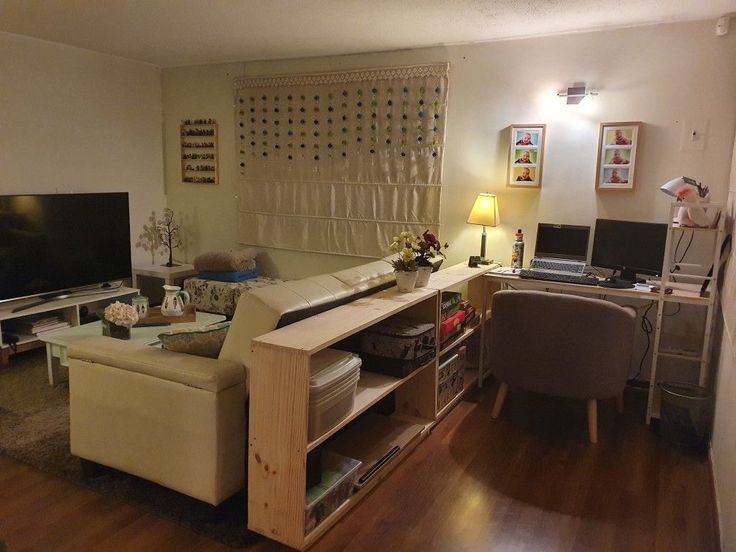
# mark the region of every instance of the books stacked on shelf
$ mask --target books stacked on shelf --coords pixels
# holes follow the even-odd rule
[[[441,303],[441,325],[440,329],[441,345],[443,347],[452,340],[456,338],[472,324],[476,317],[476,313],[475,309],[468,300],[464,300],[459,292],[443,292]]]
[[[59,315],[50,315],[45,313],[34,317],[29,317],[19,320],[16,326],[16,330],[21,333],[38,337],[42,337],[51,332],[72,326],[70,323]]]
[[[443,347],[453,339],[460,335],[463,331],[463,324],[465,320],[466,312],[460,309],[460,305],[462,300],[461,293],[457,292],[443,292],[441,300],[441,314],[440,335],[441,347]]]

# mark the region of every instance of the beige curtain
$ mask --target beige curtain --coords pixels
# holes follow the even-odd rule
[[[384,256],[392,236],[405,229],[420,233],[426,229],[438,232],[439,222],[449,65],[445,63],[426,65],[328,73],[265,77],[244,77],[235,79],[239,183],[239,241],[244,244],[371,257]]]

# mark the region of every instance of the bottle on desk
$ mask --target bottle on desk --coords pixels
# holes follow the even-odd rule
[[[516,235],[516,239],[512,246],[512,251],[511,264],[512,268],[519,269],[523,268],[524,254],[524,248],[523,233],[521,228],[518,228]]]

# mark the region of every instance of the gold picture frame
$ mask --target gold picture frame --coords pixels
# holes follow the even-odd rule
[[[546,124],[510,125],[510,145],[508,162],[507,187],[529,188],[538,189],[542,184],[544,153],[546,130]]]
[[[638,120],[628,122],[605,122],[600,124],[598,153],[596,173],[596,190],[633,190],[636,184],[637,176],[637,155],[638,141],[642,123]]]

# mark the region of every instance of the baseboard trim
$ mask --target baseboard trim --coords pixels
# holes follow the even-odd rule
[[[717,540],[720,551],[724,550],[724,544],[722,539],[722,535],[720,522],[721,516],[721,510],[718,489],[714,467],[712,446],[708,446],[708,460],[712,495],[714,500],[715,508],[715,519],[714,521],[717,534]]]

